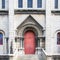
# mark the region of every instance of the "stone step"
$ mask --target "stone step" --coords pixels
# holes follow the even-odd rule
[[[39,60],[38,55],[24,55],[22,56],[18,56],[14,57],[17,59],[14,60]]]

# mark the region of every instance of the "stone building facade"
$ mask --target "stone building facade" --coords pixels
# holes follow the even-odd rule
[[[32,60],[32,59],[37,60],[60,60],[60,0],[0,0],[0,60],[24,60],[25,57],[25,60],[29,59]],[[25,50],[26,47],[24,46],[27,44],[29,45],[30,42],[29,42],[25,44],[25,42],[23,42],[27,39],[24,38],[24,34],[27,32],[31,32],[31,30],[34,34],[33,33],[34,37],[34,41],[36,41],[32,44],[32,41],[31,42],[32,45],[34,45],[35,42],[35,47],[33,47],[33,48],[29,50],[29,52],[34,48],[34,52],[35,50],[34,54],[30,53],[32,54],[27,53],[29,54],[24,54],[26,53]],[[27,38],[28,36],[32,36],[28,34]],[[29,37],[28,41],[30,39]],[[30,46],[31,48],[31,45]]]

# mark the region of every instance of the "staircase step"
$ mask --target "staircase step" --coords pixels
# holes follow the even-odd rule
[[[17,56],[16,59],[17,60],[39,60],[38,55],[25,55],[21,56]]]

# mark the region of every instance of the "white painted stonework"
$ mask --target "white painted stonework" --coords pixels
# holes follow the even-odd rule
[[[5,0],[6,4],[5,2],[5,9],[2,9],[2,0],[0,0],[0,33],[1,31],[3,34],[3,45],[0,45],[0,55],[7,55],[11,57],[10,60],[16,60],[15,58],[16,56],[25,55],[24,49],[25,48],[21,46],[25,46],[24,45],[20,39],[21,37],[23,40],[24,36],[25,35],[23,35],[25,31],[29,30],[29,29],[34,31],[36,33],[37,37],[40,37],[40,41],[39,44],[40,42],[40,47],[36,47],[36,50],[35,55],[41,54],[41,48],[43,52],[46,53],[47,58],[45,57],[46,59],[44,60],[54,60],[53,57],[53,56],[57,55],[55,56],[59,55],[60,57],[60,51],[59,53],[60,47],[60,45],[57,44],[57,33],[60,32],[60,0],[57,1],[59,1],[58,4],[58,9],[55,9],[54,4],[55,4],[55,0],[42,0],[42,8],[37,8],[37,0],[33,0],[33,8],[27,8],[27,0],[23,0],[23,8],[19,8],[18,5],[18,0]],[[12,50],[13,53],[11,53],[11,48]],[[8,45],[7,42],[7,38],[8,40]],[[55,12],[58,11],[58,13]],[[2,14],[1,11],[3,12]],[[51,12],[53,11],[54,13]],[[8,14],[3,14],[6,13]]]

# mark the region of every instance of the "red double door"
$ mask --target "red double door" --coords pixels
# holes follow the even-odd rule
[[[35,34],[31,31],[29,31],[25,33],[24,36],[24,50],[25,54],[35,54]]]

